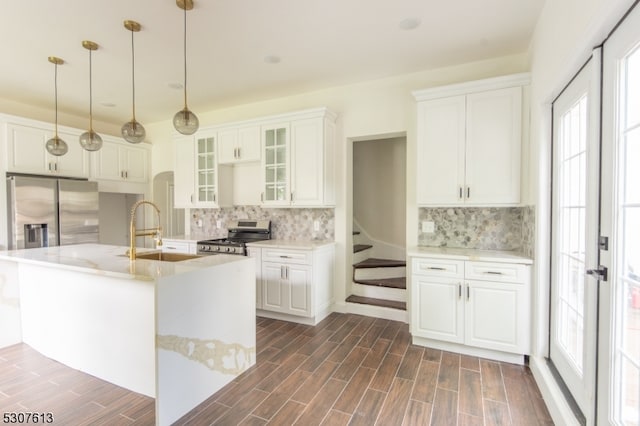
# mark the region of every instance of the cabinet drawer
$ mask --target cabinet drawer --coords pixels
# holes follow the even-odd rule
[[[471,280],[475,280],[499,282],[520,283],[526,283],[528,278],[529,270],[528,266],[519,264],[488,262],[483,262],[467,261],[465,267],[465,278]]]
[[[273,262],[295,264],[303,264],[310,265],[312,261],[311,251],[294,250],[284,249],[263,249],[262,254],[262,258],[263,262]]]
[[[412,273],[417,275],[442,277],[461,278],[464,276],[464,261],[460,261],[445,259],[433,259],[413,258]]]
[[[164,240],[161,248],[163,252],[187,253],[189,253],[189,243],[181,241],[170,241]]]

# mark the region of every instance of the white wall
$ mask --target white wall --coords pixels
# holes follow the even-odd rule
[[[602,43],[615,24],[635,0],[564,0],[546,2],[536,27],[530,48],[530,65],[532,78],[531,91],[531,121],[529,155],[531,163],[528,180],[529,194],[528,204],[536,203],[536,261],[533,280],[533,341],[532,368],[549,406],[553,416],[562,415],[562,396],[553,386],[553,381],[545,371],[544,357],[547,353],[548,317],[548,298],[550,214],[549,198],[550,184],[551,103],[587,59],[593,47]],[[567,424],[568,418],[553,417],[557,422]]]
[[[338,87],[260,102],[211,111],[195,111],[199,118],[201,127],[316,107],[325,106],[338,114],[336,155],[334,159],[337,171],[336,182],[337,193],[335,213],[336,265],[336,283],[335,294],[337,303],[344,303],[346,283],[350,281],[351,269],[347,266],[352,256],[351,241],[352,199],[351,186],[352,144],[346,141],[381,135],[401,134],[407,132],[407,159],[416,158],[415,137],[415,102],[410,92],[420,89],[526,71],[526,55],[516,55],[482,61]],[[173,170],[173,147],[170,139],[174,133],[171,120],[146,125],[148,140],[153,143],[152,177],[161,172]],[[407,166],[407,204],[406,245],[417,245],[417,207],[415,201],[415,165],[410,160]]]
[[[354,217],[358,223],[369,235],[375,239],[405,248],[406,210],[406,138],[401,138],[370,140],[354,142],[353,149],[353,207]]]

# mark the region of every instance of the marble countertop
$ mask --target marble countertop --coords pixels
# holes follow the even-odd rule
[[[528,264],[532,264],[533,260],[520,253],[512,251],[488,250],[469,249],[461,248],[435,247],[414,246],[408,248],[407,253],[408,257],[419,257],[442,258],[458,260],[483,261],[489,261]]]
[[[146,281],[153,281],[160,278],[176,275],[231,262],[244,261],[247,257],[230,255],[203,256],[178,262],[174,262],[140,259],[131,262],[125,253],[129,247],[97,244],[80,244],[74,245],[39,248],[9,251],[0,251],[0,260],[11,261],[62,269],[118,278]],[[137,254],[156,250],[137,248]]]
[[[335,241],[319,240],[285,240],[271,239],[257,242],[248,243],[247,247],[266,248],[293,249],[315,249],[329,245],[333,245]]]

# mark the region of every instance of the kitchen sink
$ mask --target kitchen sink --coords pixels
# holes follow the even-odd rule
[[[136,254],[136,259],[154,260],[170,262],[178,262],[198,258],[203,256],[189,254],[177,253],[155,252],[146,252],[142,253]]]

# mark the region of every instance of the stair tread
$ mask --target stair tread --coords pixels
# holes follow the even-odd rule
[[[374,258],[369,258],[353,265],[354,269],[369,268],[397,267],[405,267],[407,263],[403,260],[384,259]]]
[[[355,244],[353,250],[354,253],[357,253],[373,247],[372,245],[364,244]]]
[[[406,303],[404,302],[389,300],[381,299],[352,295],[346,298],[346,302],[356,303],[389,308],[402,310],[406,310]]]
[[[392,277],[394,278],[371,279],[367,279],[353,280],[353,282],[358,284],[374,286],[401,289],[406,289],[406,277]]]

